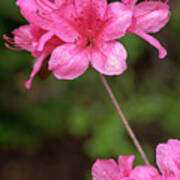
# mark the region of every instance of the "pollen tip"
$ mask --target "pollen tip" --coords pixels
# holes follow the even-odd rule
[[[31,86],[31,81],[29,80],[25,82],[24,85],[27,90],[30,90]]]
[[[4,38],[6,41],[7,35],[3,34],[2,38],[3,36],[3,40]]]
[[[2,36],[4,40],[7,40],[5,41],[10,42],[12,39],[5,34],[2,35],[4,36]]]

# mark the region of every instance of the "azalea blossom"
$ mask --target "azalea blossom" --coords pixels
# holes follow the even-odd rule
[[[57,11],[53,13],[53,18],[56,23],[57,28],[54,29],[56,34],[65,42],[65,44],[56,48],[52,53],[51,57],[49,61],[49,68],[54,74],[58,79],[73,79],[79,76],[85,72],[91,62],[92,67],[96,69],[100,73],[108,75],[118,75],[122,73],[126,68],[126,59],[127,55],[123,45],[118,42],[114,40],[123,36],[131,23],[131,17],[132,13],[126,6],[121,3],[117,2],[108,4],[106,0],[74,0],[73,3],[66,3],[62,8]]]
[[[92,174],[93,180],[179,180],[180,178],[180,141],[171,139],[165,144],[159,144],[156,149],[156,158],[157,164],[161,172],[161,175],[155,167],[149,165],[139,166],[141,165],[137,166],[133,169],[133,165],[134,157],[133,155],[127,156],[119,156],[118,162],[116,163],[113,159],[103,160],[96,160],[92,168]]]
[[[129,177],[129,176],[132,171],[134,158],[135,158],[134,155],[129,155],[131,156],[119,156],[118,163],[116,163],[113,159],[105,160],[96,160],[92,168],[92,172],[93,180],[119,180],[123,179],[124,180]]]
[[[31,52],[33,56],[37,58],[37,60],[34,65],[29,81],[26,82],[26,88],[30,88],[32,79],[40,71],[45,60],[49,57],[47,61],[48,70],[53,72],[56,78],[61,79],[73,79],[79,76],[85,72],[89,65],[89,64],[99,72],[108,75],[118,75],[124,72],[126,68],[126,61],[127,55],[126,51],[121,43],[115,41],[115,39],[122,37],[126,32],[132,22],[132,12],[125,4],[118,2],[107,4],[107,0],[18,0],[17,4],[20,8],[22,14],[30,24],[19,28],[13,31],[14,36],[13,40],[5,36],[5,39],[16,46]]]
[[[175,140],[171,139],[165,144],[160,144],[157,146],[156,153],[157,154],[156,156],[157,164],[160,170],[165,177],[172,176],[176,176],[178,180],[179,178],[180,180],[180,142],[179,140]]]
[[[168,0],[163,1],[161,0],[157,1],[151,0],[140,2],[140,3],[136,5],[136,4],[138,0],[122,0],[122,1],[133,13],[131,26],[128,28],[127,33],[131,33],[136,34],[145,40],[153,46],[158,49],[159,53],[159,58],[163,58],[166,56],[167,52],[163,46],[159,43],[160,42],[148,33],[155,33],[157,32],[166,25],[169,20],[170,16],[169,6],[167,5],[168,1]]]

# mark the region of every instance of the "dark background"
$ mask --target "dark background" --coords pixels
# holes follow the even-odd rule
[[[48,80],[42,81],[37,76],[33,82],[32,89],[28,92],[24,87],[24,82],[28,79],[32,66],[33,58],[29,53],[22,51],[12,51],[4,47],[3,33],[11,36],[12,30],[26,23],[15,4],[15,0],[0,0],[0,33],[1,37],[0,52],[0,180],[53,180],[57,179],[70,180],[83,180],[90,179],[90,175],[91,167],[96,158],[107,158],[114,157],[116,160],[119,154],[136,154],[136,159],[135,163],[143,163],[127,134],[112,105],[108,96],[100,82],[97,72],[91,68],[82,76],[72,81],[62,81],[56,80],[52,75]],[[167,26],[155,35],[168,51],[168,55],[164,60],[159,60],[157,50],[135,35],[127,35],[120,40],[128,50],[128,69],[123,75],[116,77],[107,77],[119,102],[121,107],[137,136],[141,142],[152,163],[155,163],[155,148],[158,143],[163,142],[170,138],[180,138],[180,125],[179,121],[180,113],[180,78],[179,74],[180,56],[180,1],[174,0],[169,3],[171,3],[172,16],[170,21]]]

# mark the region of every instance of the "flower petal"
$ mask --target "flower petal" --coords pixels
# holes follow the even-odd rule
[[[42,28],[42,29],[47,30],[52,32],[58,36],[62,39],[67,42],[74,42],[78,35],[77,31],[74,28],[71,21],[72,17],[71,17],[74,11],[74,8],[71,2],[67,0],[67,4],[66,1],[57,7],[46,9],[45,10],[46,6],[45,4],[43,7],[37,3],[41,0],[18,0],[17,3],[21,10],[21,12],[26,19],[31,23]],[[51,1],[45,0],[42,1],[47,3],[47,8],[48,8],[48,4]]]
[[[123,4],[119,2],[113,2],[108,5],[106,15],[106,23],[104,26],[100,36],[105,40],[110,40],[117,39],[124,35],[126,32],[127,28],[131,25],[132,19],[132,12],[128,7]]]
[[[92,65],[96,70],[103,74],[108,75],[119,75],[123,73],[127,67],[126,66],[126,62],[127,54],[125,49],[121,43],[114,41],[110,42],[108,42],[103,44],[99,49],[92,49],[92,53],[91,57]]]
[[[37,43],[42,36],[43,35],[49,31],[47,31],[41,28],[40,27],[33,24],[30,24],[32,37],[33,39],[33,43]]]
[[[69,0],[54,0],[55,3],[57,7],[59,7],[68,1],[71,1]]]
[[[112,159],[108,159],[110,160],[96,160],[96,161],[93,165],[92,170],[92,174],[93,180],[113,180],[117,179],[118,180],[120,175],[119,173],[120,173],[118,166],[114,160]]]
[[[33,48],[32,43],[31,27],[30,25],[25,25],[23,26],[22,26],[14,30],[12,33],[14,36],[14,41],[16,45],[28,51],[32,51]]]
[[[170,15],[169,6],[166,4],[162,2],[158,1],[159,2],[151,1],[148,1],[140,3],[135,7],[134,12],[134,16],[135,20],[136,20],[134,29],[147,33],[151,32],[152,33],[158,32],[160,29],[166,25],[170,17]]]
[[[53,34],[55,33],[49,32],[48,32],[43,35],[41,37],[37,43],[36,42],[36,46],[33,52],[33,56],[36,56],[37,57],[41,55],[42,53],[46,55],[47,56],[49,56],[55,48],[63,44],[64,42],[60,39]]]
[[[132,7],[135,5],[138,0],[122,0],[123,3],[127,5],[130,5]]]
[[[120,171],[121,177],[128,177],[132,170],[133,166],[133,162],[135,158],[135,157],[134,155],[131,155],[127,156],[119,156],[118,161]]]
[[[26,19],[31,23],[43,28],[44,29],[49,30],[51,26],[52,22],[48,20],[48,19],[44,17],[46,16],[42,17],[38,14],[40,10],[40,9],[37,4],[35,0],[18,0],[16,4],[20,7],[21,12]]]
[[[88,67],[89,63],[88,58],[88,54],[86,50],[83,50],[83,51],[79,49],[73,44],[64,44],[64,45],[57,47],[52,53],[49,63],[49,70],[53,71],[53,72],[57,79],[66,79],[68,80],[76,78],[85,72]]]
[[[75,0],[75,4],[76,10],[78,17],[82,17],[83,18],[84,16],[89,17],[87,16],[92,15],[96,17],[97,18],[98,18],[102,19],[104,16],[106,11],[107,5],[107,1],[105,0]]]
[[[34,77],[40,70],[42,66],[43,62],[45,58],[45,57],[43,54],[40,58],[39,57],[35,63],[34,62],[33,71],[31,73],[29,80],[25,82],[25,87],[28,89],[32,88],[31,87],[32,81]]]
[[[147,34],[143,32],[137,31],[135,31],[131,32],[136,34],[145,40],[153,46],[158,49],[159,53],[159,57],[160,59],[164,58],[167,54],[167,52],[165,48],[159,43],[159,41],[150,35]]]
[[[136,166],[136,167],[131,173],[129,177],[129,180],[161,180],[161,178],[157,170],[152,166]]]
[[[169,175],[171,176],[162,176],[162,179],[160,180],[179,180],[179,178],[178,177],[174,175]]]
[[[79,27],[76,26],[76,15],[75,8],[73,4],[74,3],[66,3],[62,5],[58,10],[53,12],[52,15],[53,20],[55,23],[53,27],[53,30],[57,36],[59,36],[63,41],[72,43],[76,41],[78,39],[79,35],[79,30],[78,32]]]
[[[43,35],[42,36],[39,40],[38,46],[37,49],[38,51],[42,51],[43,50],[45,45],[47,41],[51,39],[53,37],[54,33],[49,31],[50,32],[48,32]]]
[[[160,144],[157,146],[156,153],[156,160],[159,167],[159,168],[163,174],[167,175],[171,175],[175,174],[179,179],[180,177],[180,141],[178,140],[170,140],[165,144]]]

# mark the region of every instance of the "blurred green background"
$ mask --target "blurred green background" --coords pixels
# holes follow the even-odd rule
[[[29,53],[22,51],[12,51],[4,47],[3,33],[11,36],[12,30],[26,23],[15,4],[15,0],[0,0],[0,33],[1,37],[0,52],[0,161],[0,180],[53,180],[57,179],[70,180],[85,180],[90,179],[90,172],[92,164],[96,158],[117,158],[119,154],[136,154],[136,159],[135,163],[143,163],[136,150],[129,138],[104,88],[101,84],[97,72],[90,68],[84,75],[72,81],[62,81],[56,80],[52,75],[48,80],[42,81],[37,76],[33,82],[32,89],[28,92],[24,87],[24,83],[29,77],[34,59]],[[127,35],[120,40],[127,49],[129,56],[127,61],[129,69],[122,75],[117,77],[106,77],[119,101],[121,107],[137,136],[142,144],[152,163],[155,163],[155,148],[158,143],[165,141],[170,138],[180,138],[180,97],[180,78],[179,74],[180,56],[180,1],[174,0],[171,3],[172,16],[168,25],[159,33],[155,35],[168,51],[168,56],[162,60],[158,59],[157,50],[135,35]]]

